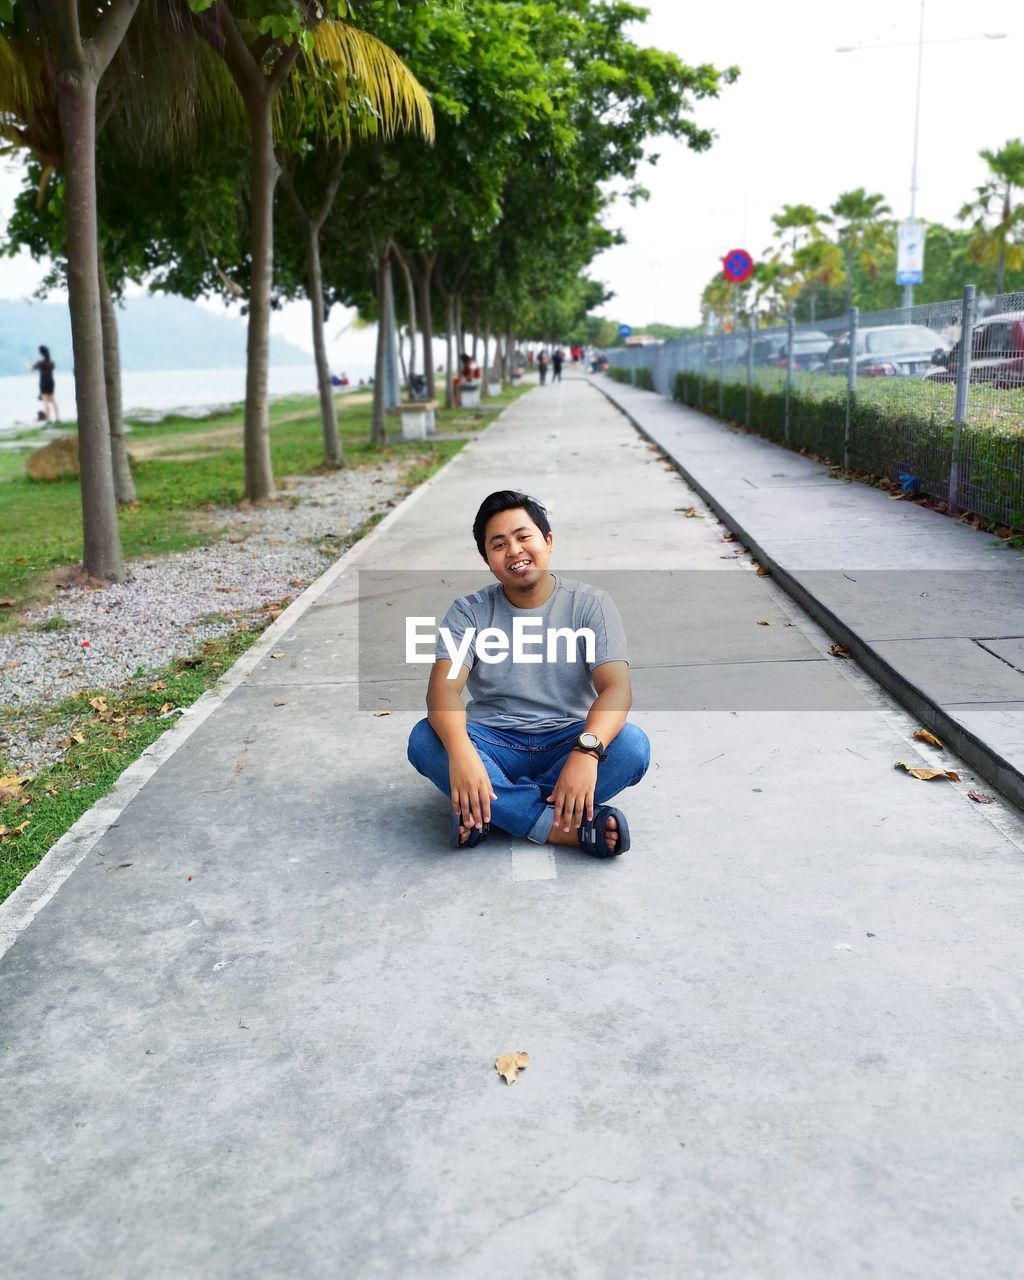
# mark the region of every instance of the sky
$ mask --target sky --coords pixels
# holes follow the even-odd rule
[[[650,18],[633,32],[636,41],[674,51],[687,63],[738,64],[741,78],[716,100],[695,104],[695,119],[718,135],[710,151],[698,154],[669,139],[654,142],[660,161],[638,174],[652,198],[632,209],[624,201],[612,207],[608,221],[624,230],[628,242],[599,256],[590,271],[616,295],[600,310],[637,328],[652,321],[685,325],[699,321],[699,295],[729,249],[742,247],[759,259],[772,241],[771,215],[785,203],[808,203],[824,210],[841,191],[861,186],[883,195],[898,217],[909,214],[920,0],[859,0],[856,5],[807,0],[699,5],[679,0],[646,0]],[[960,0],[926,0],[918,168],[917,216],[953,224],[958,209],[986,177],[978,152],[1024,134],[1019,88],[1024,32],[1019,0],[991,0],[977,11]],[[37,263],[0,258],[0,297],[30,296],[43,272]],[[274,316],[273,329],[309,350],[308,306],[297,302]],[[18,182],[16,162],[0,161],[0,222],[5,220]],[[837,46],[903,45],[837,54]],[[343,331],[347,317],[338,310],[330,316],[333,332]],[[1006,40],[985,40],[985,33],[1006,33]]]

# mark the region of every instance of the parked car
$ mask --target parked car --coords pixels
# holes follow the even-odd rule
[[[935,354],[948,352],[951,344],[948,338],[922,325],[888,325],[860,328],[857,332],[856,362],[858,376],[878,376],[923,377],[936,367]],[[848,332],[835,342],[825,357],[824,371],[830,373],[847,373],[851,351]]]
[[[755,338],[753,356],[755,366],[771,366],[777,363],[779,353],[787,344],[787,334],[783,332]]]
[[[793,354],[794,368],[813,371],[821,368],[833,344],[832,338],[824,331],[805,330],[794,333]],[[784,338],[773,363],[783,368],[788,367],[788,358],[789,346],[788,339]]]
[[[1024,312],[1005,312],[984,318],[974,326],[971,347],[970,381],[990,383],[1003,390],[1024,387]],[[931,371],[927,376],[930,381],[954,382],[958,374],[960,343],[956,342],[948,353],[936,352],[935,364],[941,366]]]

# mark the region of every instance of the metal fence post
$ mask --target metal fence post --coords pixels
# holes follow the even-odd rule
[[[751,391],[753,378],[754,356],[754,344],[755,324],[754,317],[752,314],[748,320],[748,348],[747,352],[745,422],[748,429],[751,424]]]
[[[702,410],[704,406],[704,376],[705,354],[707,321],[706,312],[702,317],[702,322],[699,345],[699,383],[698,404]]]
[[[847,374],[847,395],[843,455],[844,470],[849,470],[850,462],[850,448],[852,432],[852,416],[856,394],[857,376],[856,354],[859,318],[859,308],[851,307],[849,314],[849,356]]]
[[[971,369],[975,304],[975,285],[966,285],[963,292],[961,319],[961,330],[957,368],[954,426],[951,455],[948,500],[949,512],[953,514],[959,510],[958,497],[960,482],[960,456],[962,429],[967,417]]]
[[[784,437],[787,447],[790,442],[791,400],[794,360],[795,320],[793,306],[789,305],[787,317],[787,351],[784,426]]]
[[[725,343],[726,335],[724,321],[720,327],[719,340],[719,376],[718,409],[719,417],[724,417],[724,392],[725,370]]]

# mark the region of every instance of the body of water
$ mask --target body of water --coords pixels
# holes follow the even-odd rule
[[[126,415],[135,410],[168,410],[238,402],[245,398],[245,368],[137,372],[123,374],[122,394]],[[0,428],[21,424],[33,426],[39,406],[37,374],[0,377]],[[309,365],[279,366],[270,368],[269,386],[271,395],[298,394],[316,395],[315,369],[311,360]],[[73,420],[77,417],[71,372],[58,369],[56,375],[56,398],[62,418]],[[373,366],[366,367],[346,366],[345,371],[353,383],[370,376]]]

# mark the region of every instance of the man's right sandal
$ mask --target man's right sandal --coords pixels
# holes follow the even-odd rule
[[[595,810],[593,820],[589,822],[585,821],[577,828],[577,836],[581,849],[595,857],[606,858],[617,856],[630,848],[630,837],[628,824],[622,812],[616,808],[609,806],[598,806]],[[608,818],[615,818],[618,828],[618,843],[615,849],[608,849],[606,834]]]
[[[455,849],[470,849],[475,847],[485,839],[490,833],[490,823],[484,823],[482,829],[474,827],[465,842],[460,842],[459,837],[461,825],[461,817],[459,813],[452,811],[451,816],[449,834],[449,847]]]

